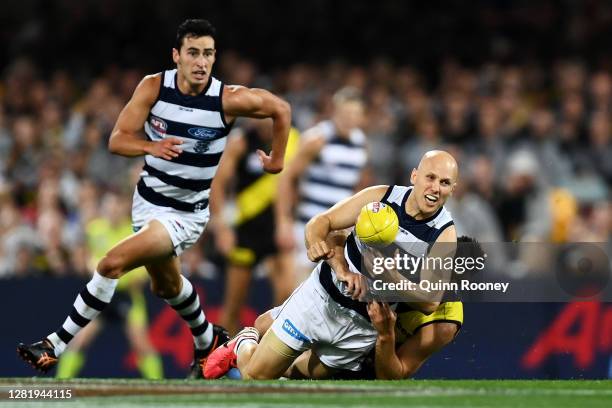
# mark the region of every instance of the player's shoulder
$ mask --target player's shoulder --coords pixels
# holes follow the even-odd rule
[[[382,200],[381,201],[388,204],[395,204],[401,206],[404,200],[404,196],[411,191],[412,187],[400,185],[388,185]]]
[[[159,94],[163,76],[161,72],[144,76],[136,88],[134,92],[134,97],[141,98],[148,101],[152,102],[156,100]]]
[[[221,96],[225,110],[231,110],[235,107],[240,107],[251,106],[255,103],[257,96],[252,92],[254,89],[239,85],[231,85],[223,84],[223,88],[221,92]]]
[[[163,77],[164,72],[159,72],[157,73],[156,73],[145,75],[141,81],[140,85],[151,87],[152,86],[159,88],[160,85]]]

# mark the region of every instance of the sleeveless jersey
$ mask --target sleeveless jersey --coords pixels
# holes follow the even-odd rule
[[[422,257],[426,256],[430,248],[444,230],[454,224],[450,212],[442,206],[434,215],[422,220],[416,220],[405,212],[405,203],[414,187],[396,186],[390,186],[381,201],[391,207],[396,212],[399,222],[399,229],[394,243],[409,255],[416,257]],[[320,281],[322,285],[334,300],[341,305],[352,309],[369,319],[366,308],[366,303],[353,300],[343,295],[340,291],[341,284],[337,280],[335,272],[323,262],[320,275]],[[351,271],[368,275],[362,272],[362,253],[366,247],[356,238],[354,230],[347,238],[344,254]]]
[[[168,137],[178,137],[184,141],[180,146],[183,152],[171,160],[167,160],[149,155],[145,155],[145,163],[137,188],[140,195],[152,204],[189,212],[200,211],[207,208],[212,180],[217,170],[220,159],[226,144],[227,135],[232,127],[225,122],[222,103],[223,83],[211,76],[205,88],[198,96],[183,95],[176,85],[177,73],[175,69],[163,72],[158,97],[143,127],[149,140],[158,141]]]
[[[297,217],[302,223],[306,223],[314,216],[328,209],[338,202],[354,194],[354,189],[360,179],[361,173],[367,161],[367,155],[365,143],[366,139],[364,133],[358,129],[351,130],[349,138],[345,139],[337,136],[335,126],[332,121],[323,121],[312,130],[325,136],[326,142],[317,157],[308,168],[300,184],[300,203],[297,209]]]

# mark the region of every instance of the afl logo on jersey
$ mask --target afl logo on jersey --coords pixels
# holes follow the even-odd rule
[[[188,129],[188,133],[193,137],[202,140],[208,140],[216,138],[217,136],[221,134],[221,131],[215,130],[215,129],[199,127],[200,128],[190,128]]]
[[[160,118],[153,116],[151,116],[150,123],[152,129],[157,133],[162,135],[166,134],[167,129],[167,125],[165,121]]]

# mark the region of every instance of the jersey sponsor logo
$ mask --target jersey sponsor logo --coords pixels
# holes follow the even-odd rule
[[[152,129],[159,134],[166,134],[167,129],[167,125],[166,122],[162,119],[155,116],[151,116],[150,123]]]
[[[297,340],[309,343],[311,342],[309,338],[304,335],[294,326],[290,320],[286,319],[285,320],[282,327],[285,332],[286,332],[291,336],[297,339]]]
[[[188,133],[195,138],[202,140],[209,140],[215,138],[223,132],[215,129],[200,127],[196,128],[189,128]]]

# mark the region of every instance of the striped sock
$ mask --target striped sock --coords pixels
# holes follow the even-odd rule
[[[246,327],[240,332],[236,336],[236,341],[235,352],[237,356],[240,351],[241,346],[247,344],[258,344],[259,340],[259,333],[256,328],[252,327]]]
[[[199,296],[188,279],[181,275],[182,281],[182,288],[178,296],[169,299],[165,299],[168,304],[179,313],[189,326],[194,340],[196,350],[205,350],[211,345],[213,338],[213,326],[206,320],[205,315],[200,305]]]
[[[54,351],[57,357],[63,353],[67,345],[75,335],[101,312],[111,300],[115,290],[118,280],[104,277],[96,271],[91,279],[83,290],[79,293],[73,305],[71,312],[59,330],[46,337],[54,347]]]

